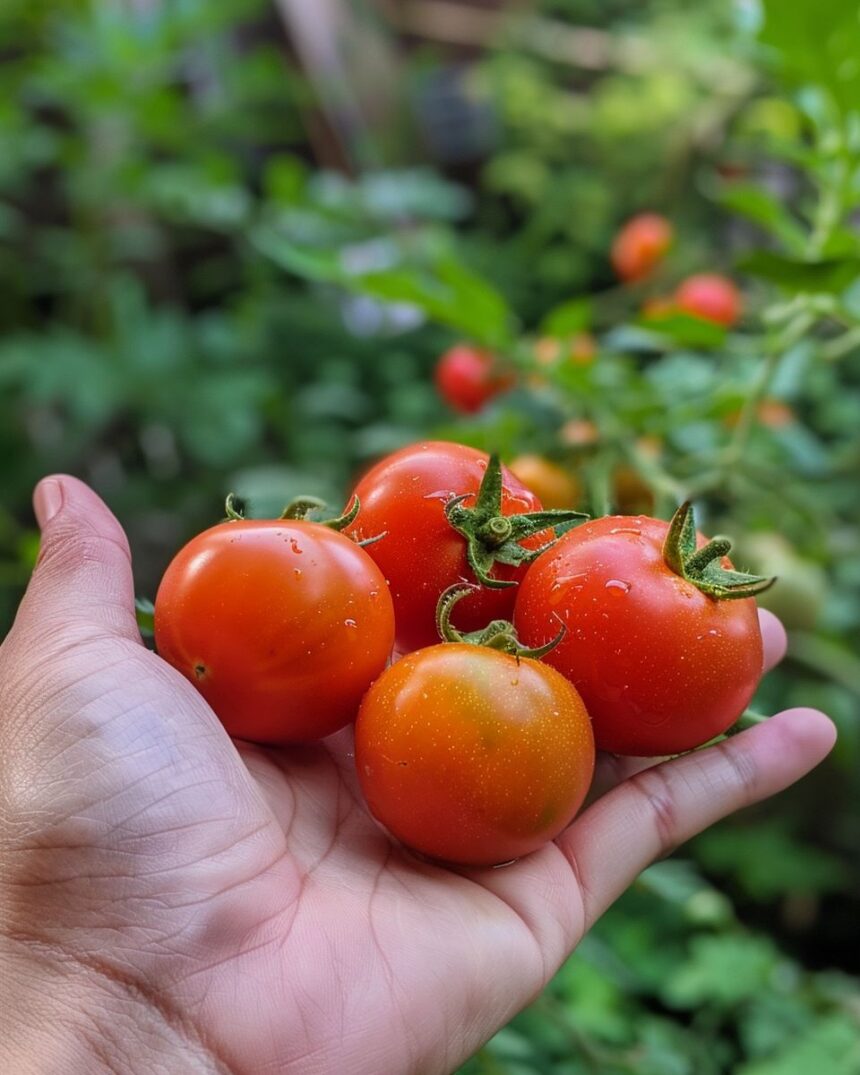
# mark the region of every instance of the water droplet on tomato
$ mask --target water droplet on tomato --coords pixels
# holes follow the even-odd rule
[[[630,534],[637,537],[641,536],[641,530],[636,528],[626,527],[619,527],[610,529],[609,533],[613,535],[618,534]]]
[[[303,573],[301,569],[295,568],[294,571],[294,575],[297,579],[301,577]]]
[[[302,554],[302,550],[299,546],[297,540],[291,537],[290,542],[291,549],[293,553],[298,555]]]
[[[613,578],[606,581],[604,585],[605,589],[609,591],[615,596],[622,596],[630,591],[631,587],[631,583],[627,581]]]
[[[351,628],[355,628],[358,626],[356,620],[349,618],[344,621],[344,626]]]

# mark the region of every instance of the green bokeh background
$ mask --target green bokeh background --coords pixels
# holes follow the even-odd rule
[[[841,737],[832,759],[789,794],[716,828],[646,874],[597,927],[541,998],[462,1069],[507,1075],[616,1074],[856,1075],[860,1068],[860,795],[858,486],[860,390],[860,132],[857,5],[831,0],[752,4],[561,0],[512,5],[490,33],[454,44],[398,28],[370,1],[344,7],[392,62],[392,77],[366,91],[361,55],[321,78],[267,0],[124,4],[82,0],[5,0],[0,16],[0,636],[8,627],[38,549],[28,496],[45,472],[65,470],[92,482],[120,517],[131,538],[139,594],[151,597],[172,551],[218,515],[227,490],[247,497],[252,514],[268,514],[301,491],[340,503],[360,470],[382,453],[424,435],[442,435],[514,454],[537,450],[577,472],[593,510],[617,507],[616,470],[630,467],[652,486],[660,513],[692,489],[707,525],[739,533],[744,562],[782,576],[773,598],[791,630],[790,658],[762,689],[762,709],[812,703],[834,715]],[[494,347],[522,369],[521,387],[469,422],[456,420],[433,392],[431,371],[441,350],[464,335]],[[745,289],[746,317],[731,334],[679,320],[656,332],[638,317],[643,298],[668,292],[685,273],[714,269],[734,273]],[[618,288],[607,259],[619,224],[641,208],[667,213],[678,234],[668,265],[643,290]],[[530,339],[583,330],[599,340],[595,363],[546,371],[534,386]],[[733,441],[732,418],[759,389],[768,354],[777,355],[765,395],[791,407],[792,421]],[[596,423],[597,443],[570,446],[559,433],[571,418]],[[355,87],[361,110],[344,123],[343,87]],[[659,445],[657,462],[642,451],[642,436]],[[744,449],[729,467],[720,463],[733,444]]]

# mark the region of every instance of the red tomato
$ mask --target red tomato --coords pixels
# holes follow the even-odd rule
[[[700,319],[730,327],[737,322],[741,314],[742,300],[740,292],[731,280],[719,274],[704,273],[690,276],[680,284],[675,293],[675,304],[678,309]]]
[[[438,392],[447,404],[456,411],[468,414],[479,412],[491,398],[511,388],[515,380],[511,374],[499,368],[497,361],[491,353],[470,345],[459,344],[447,351],[438,361],[435,372],[435,381]]]
[[[363,701],[356,726],[355,753],[359,781],[373,815],[397,838],[420,853],[451,863],[478,866],[499,864],[524,856],[557,836],[575,816],[589,788],[594,766],[594,744],[588,716],[579,696],[564,677],[538,661],[471,644],[443,643],[416,652],[395,663],[374,683]]]
[[[321,524],[286,520],[238,520],[221,523],[192,539],[171,562],[161,582],[155,603],[154,626],[157,652],[196,685],[232,736],[263,743],[302,742],[326,736],[354,719],[364,692],[386,665],[393,646],[394,620],[392,603],[383,576],[366,552],[345,536]]]
[[[362,503],[358,520],[345,532],[359,540],[385,535],[366,549],[376,562],[390,585],[396,616],[396,647],[402,653],[437,642],[436,607],[441,593],[459,581],[473,582],[477,579],[467,559],[467,540],[450,524],[445,508],[451,499],[468,493],[463,506],[473,507],[488,464],[488,455],[472,448],[445,442],[424,442],[404,448],[379,462],[358,484],[354,493]],[[483,588],[457,605],[457,626],[464,631],[478,630],[493,619],[509,619],[513,610],[515,586],[502,589]],[[504,467],[501,472],[501,516],[508,517],[542,510],[538,498]],[[523,578],[527,564],[517,566],[496,562],[491,570],[493,579],[511,582]],[[546,530],[518,542],[524,549],[540,548],[554,536]]]
[[[755,599],[716,599],[670,567],[663,554],[670,523],[642,516],[610,516],[585,524],[563,536],[553,550],[533,563],[518,591],[514,622],[523,645],[543,644],[557,633],[559,617],[567,628],[566,636],[544,659],[569,678],[580,693],[592,719],[598,748],[620,754],[654,756],[678,753],[702,744],[727,729],[747,707],[762,674],[763,652]],[[691,524],[687,562],[706,543]],[[737,576],[749,580],[749,588],[764,588],[770,581],[752,576]],[[727,559],[719,557],[709,570],[732,567]]]
[[[673,240],[673,229],[666,217],[653,213],[642,213],[633,217],[623,226],[614,239],[610,254],[612,263],[619,278],[626,282],[635,282],[647,276],[664,257]]]

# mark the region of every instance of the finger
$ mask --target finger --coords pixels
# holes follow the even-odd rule
[[[95,624],[113,633],[140,640],[134,613],[134,591],[129,546],[122,527],[101,499],[84,483],[69,475],[55,475],[41,480],[34,493],[34,510],[42,533],[39,557],[16,621],[19,630],[28,625],[75,621]]]
[[[758,612],[763,644],[764,658],[764,671],[768,672],[780,662],[785,655],[787,647],[787,638],[785,629],[780,620],[769,610],[759,608]]]
[[[830,751],[837,736],[832,722],[823,714],[811,709],[793,709],[782,713],[741,734],[709,748],[639,772],[589,807],[557,841],[580,880],[588,928],[649,864],[728,814],[783,790],[815,767]]]

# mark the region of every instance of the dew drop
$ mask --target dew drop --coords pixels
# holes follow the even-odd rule
[[[606,581],[604,585],[607,590],[611,592],[615,596],[621,596],[629,592],[631,588],[631,583],[623,580],[613,578]]]
[[[291,537],[290,542],[291,549],[294,554],[298,555],[302,554],[302,550],[299,546],[297,540]]]
[[[356,628],[357,624],[356,620],[350,618],[344,621],[344,626],[351,628]]]
[[[614,535],[617,534],[630,534],[638,537],[641,536],[641,530],[636,528],[628,527],[619,527],[610,529],[609,533]]]
[[[297,579],[301,577],[303,573],[301,569],[295,568],[293,572],[295,577]]]

